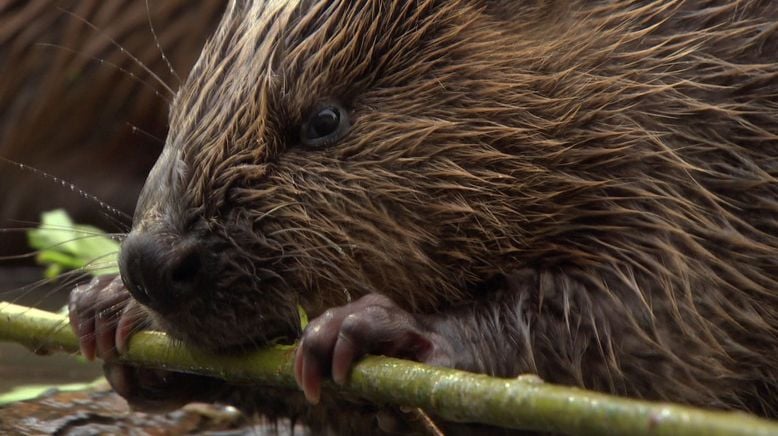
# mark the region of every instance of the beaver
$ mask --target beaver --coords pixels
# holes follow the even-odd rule
[[[323,378],[343,383],[354,360],[369,352],[504,377],[533,373],[548,381],[623,395],[778,416],[778,136],[778,2],[757,0],[566,1],[287,1],[233,0],[172,104],[166,146],[147,179],[120,254],[120,278],[104,277],[76,289],[71,296],[71,320],[86,356],[108,359],[107,374],[116,390],[138,406],[157,407],[190,399],[223,400],[266,413],[296,416],[316,428],[348,433],[357,425],[330,410],[367,413],[369,407],[347,407],[320,391]],[[134,330],[158,328],[194,347],[226,354],[254,348],[277,338],[301,339],[295,355],[295,375],[304,394],[232,387],[218,381],[135,369],[112,362]],[[315,319],[300,333],[297,305]]]
[[[0,5],[0,61],[4,67],[0,79],[0,156],[29,165],[78,185],[121,211],[131,211],[147,174],[159,154],[166,131],[169,93],[153,78],[154,74],[162,81],[176,83],[176,74],[182,75],[189,70],[200,52],[207,36],[215,27],[226,3],[212,0],[147,2],[134,0],[110,0],[95,2],[76,0],[10,0]],[[76,195],[64,195],[61,184],[17,169],[3,162],[0,171],[0,226],[19,227],[19,222],[38,220],[42,211],[65,206],[78,220],[106,226],[106,219],[93,206]],[[28,248],[24,234],[4,234],[0,238],[0,256],[17,254]]]

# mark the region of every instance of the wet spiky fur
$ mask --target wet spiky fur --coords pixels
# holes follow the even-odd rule
[[[463,368],[507,376],[534,371],[547,380],[653,399],[666,399],[778,417],[778,2],[753,0],[661,1],[298,1],[276,2],[233,0],[217,31],[174,101],[167,147],[141,196],[135,228],[168,234],[172,238],[201,231],[220,252],[221,281],[215,292],[189,301],[187,316],[158,321],[174,334],[201,346],[248,345],[276,334],[294,335],[296,302],[313,315],[369,292],[384,293],[412,312],[446,318],[449,332],[472,358]],[[341,141],[319,149],[306,148],[299,140],[299,127],[320,101],[336,100],[350,110],[353,127]]]

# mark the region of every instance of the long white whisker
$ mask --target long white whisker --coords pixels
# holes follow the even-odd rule
[[[0,156],[0,161],[19,168],[24,171],[27,171],[38,176],[52,181],[79,194],[83,198],[89,201],[95,202],[101,208],[112,213],[117,217],[129,221],[133,220],[131,216],[109,205],[97,197],[88,193],[75,185],[55,176],[34,167]]]
[[[118,43],[115,39],[105,33],[95,25],[88,20],[76,14],[61,7],[58,7],[58,9],[85,24],[102,36],[108,39],[114,46],[127,55],[139,66],[161,85],[163,88],[169,92],[171,96],[176,94],[175,93],[172,88],[156,74],[135,56]]]
[[[148,132],[129,122],[125,123],[130,127],[133,134],[140,134],[157,142],[164,145],[164,140]]]
[[[161,57],[166,64],[170,72],[177,80],[179,84],[183,81],[182,80],[173,67],[171,63],[165,54],[162,48],[152,22],[149,4],[149,0],[145,0],[145,4],[147,17],[150,30],[156,45],[161,55]]]
[[[117,70],[127,75],[134,81],[140,84],[153,92],[158,97],[164,100],[165,102],[170,103],[170,99],[163,95],[154,87],[148,82],[142,79],[134,73],[118,65],[104,59],[82,53],[72,48],[52,43],[35,43],[34,46],[49,48],[53,48],[69,52],[76,56],[96,62],[100,64]]]
[[[48,224],[43,225],[42,223],[33,221],[10,219],[6,221],[16,224],[29,226],[27,227],[0,227],[0,232],[5,232],[26,231],[38,229],[57,231],[74,231],[73,227]],[[88,230],[79,229],[75,231],[81,235],[100,236],[104,236],[118,241],[125,237],[127,233],[121,232],[86,231]]]

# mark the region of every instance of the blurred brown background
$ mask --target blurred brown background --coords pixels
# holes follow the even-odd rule
[[[226,0],[177,0],[151,1],[139,0],[0,0],[0,156],[34,167],[77,186],[127,214],[131,214],[140,188],[164,141],[169,92],[127,53],[132,55],[175,91],[180,81],[163,60],[150,28],[149,19],[153,23],[160,45],[178,75],[183,79],[195,60],[203,43],[220,18]],[[64,303],[71,284],[49,283],[34,292],[24,288],[43,277],[31,257],[9,258],[29,251],[24,233],[10,229],[33,225],[39,221],[41,212],[63,207],[79,222],[91,223],[111,232],[126,231],[129,221],[122,226],[107,217],[96,203],[86,200],[70,188],[0,161],[0,230],[0,293],[0,298],[47,309],[56,309]],[[56,381],[58,376],[77,378],[96,373],[95,367],[87,370],[54,360],[31,357],[3,344],[0,355],[0,393],[10,384]]]
[[[148,15],[145,0],[13,0],[0,3],[0,155],[37,168],[75,184],[120,210],[130,213],[145,176],[161,148],[165,136],[168,92],[129,55],[112,43],[113,39],[175,90],[179,82],[164,62],[150,30],[149,19],[153,22],[161,46],[179,76],[184,77],[197,56],[205,39],[221,15],[224,0],[201,1],[181,0],[150,1]],[[97,206],[58,184],[3,163],[0,167],[0,227],[13,226],[15,221],[37,221],[41,211],[65,206],[78,220],[107,225]],[[16,252],[21,239],[4,234],[0,243],[0,256]]]

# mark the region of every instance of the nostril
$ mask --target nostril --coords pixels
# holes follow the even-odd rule
[[[121,274],[127,288],[137,301],[161,314],[168,314],[177,310],[185,304],[188,298],[199,290],[208,288],[211,267],[201,240],[192,235],[171,241],[151,232],[137,232],[129,235],[124,241],[119,261]]]
[[[202,266],[199,254],[195,251],[192,251],[187,254],[179,261],[177,265],[173,266],[171,273],[171,279],[174,285],[183,285],[195,281],[199,274]]]

